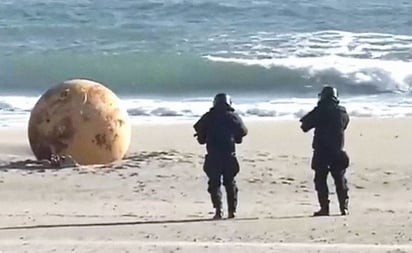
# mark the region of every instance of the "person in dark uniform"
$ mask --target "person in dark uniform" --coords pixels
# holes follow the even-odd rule
[[[242,142],[243,137],[247,135],[247,129],[242,120],[232,107],[232,102],[230,96],[222,93],[216,95],[213,102],[213,106],[208,112],[204,114],[194,126],[197,139],[200,144],[206,144],[207,153],[205,159],[203,169],[208,177],[208,189],[215,212],[214,219],[221,219],[223,215],[222,206],[222,194],[220,189],[222,180],[226,190],[228,210],[228,218],[234,218],[236,213],[238,189],[236,184],[235,177],[239,171],[239,165],[235,153],[235,144]]]
[[[315,173],[314,181],[320,206],[320,210],[314,213],[314,216],[325,216],[329,215],[329,204],[327,178],[329,171],[334,179],[341,215],[348,215],[348,199],[349,201],[347,181],[345,177],[345,172],[349,165],[349,157],[343,149],[344,145],[344,134],[349,122],[349,117],[344,106],[339,106],[338,93],[336,89],[329,86],[325,86],[319,95],[319,100],[317,106],[310,112],[300,119],[301,124],[301,128],[305,133],[314,128],[314,136],[312,146],[314,150],[311,166]]]

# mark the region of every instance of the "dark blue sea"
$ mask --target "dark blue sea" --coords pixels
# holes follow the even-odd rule
[[[32,107],[40,95],[51,86],[68,79],[85,78],[101,82],[118,94],[132,117],[139,120],[184,119],[196,117],[207,110],[215,93],[227,92],[232,95],[235,106],[245,117],[271,119],[296,118],[313,107],[319,90],[326,84],[335,86],[340,90],[342,104],[346,105],[351,115],[362,117],[403,117],[412,115],[412,1],[404,0],[320,0],[316,1],[302,0],[126,0],[118,1],[98,0],[1,0],[0,5],[0,118],[3,126],[25,123]]]

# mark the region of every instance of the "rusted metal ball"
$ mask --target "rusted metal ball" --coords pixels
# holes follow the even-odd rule
[[[37,159],[49,159],[51,153],[69,155],[80,164],[103,164],[112,162],[123,158],[129,147],[131,138],[131,125],[127,112],[121,109],[118,97],[109,89],[103,85],[93,81],[80,79],[66,81],[51,88],[42,95],[31,112],[28,128],[28,135],[31,148]]]

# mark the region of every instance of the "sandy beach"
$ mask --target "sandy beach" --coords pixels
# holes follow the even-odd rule
[[[212,221],[212,208],[206,188],[207,179],[202,170],[205,147],[199,145],[193,137],[192,123],[161,124],[157,125],[149,123],[134,125],[132,144],[126,158],[113,164],[57,169],[22,166],[15,162],[33,159],[27,140],[26,129],[14,129],[0,130],[0,207],[0,252],[248,252],[412,252],[412,159],[410,153],[412,138],[412,118],[388,119],[365,119],[353,118],[347,132],[346,148],[351,158],[351,165],[347,173],[350,187],[350,216],[340,217],[335,194],[331,195],[331,211],[333,215],[329,217],[311,217],[313,211],[318,209],[310,166],[312,133],[306,134],[301,132],[297,121],[245,121],[250,132],[238,149],[241,170],[237,179],[240,188],[238,214],[235,220]],[[330,180],[330,189],[334,193],[334,186]]]

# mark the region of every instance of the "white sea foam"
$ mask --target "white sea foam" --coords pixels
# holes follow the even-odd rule
[[[167,124],[178,121],[188,121],[193,122],[210,109],[211,105],[211,98],[198,98],[194,97],[186,99],[156,99],[122,98],[122,105],[128,112],[133,122],[137,123],[154,122],[163,124]],[[233,107],[247,120],[267,120],[290,119],[297,119],[301,117],[316,105],[317,98],[273,98],[269,99],[256,97],[252,99],[239,97],[235,97]],[[350,115],[356,117],[403,117],[412,116],[412,97],[395,94],[381,95],[355,97],[342,97],[341,104],[345,106]],[[33,107],[38,98],[36,97],[11,97],[0,97],[0,127],[22,126],[26,126],[31,108]]]
[[[382,58],[400,50],[412,57],[412,36],[404,35],[387,34],[379,33],[355,33],[343,31],[321,31],[309,33],[288,33],[280,34],[264,32],[249,36],[250,44],[244,43],[241,51],[247,52],[251,55],[256,54],[266,54],[267,57],[278,58],[284,58],[296,56],[304,57],[315,56],[339,55],[348,57],[355,56],[366,58]]]
[[[247,65],[255,65],[264,67],[269,69],[273,67],[283,67],[295,70],[301,70],[311,77],[315,78],[323,74],[334,74],[335,78],[341,78],[348,81],[352,85],[359,83],[373,86],[380,91],[394,91],[409,92],[412,85],[412,61],[410,62],[395,60],[364,59],[358,58],[353,58],[331,55],[332,56],[310,57],[295,57],[267,59],[253,59],[227,58],[211,56],[206,56],[209,60],[214,61]]]
[[[246,42],[232,50],[225,53],[215,52],[204,57],[214,62],[221,62],[238,64],[248,66],[260,66],[268,69],[281,68],[300,71],[303,73],[293,73],[303,78],[310,78],[317,80],[327,76],[337,83],[355,86],[368,85],[379,91],[409,92],[412,85],[412,36],[377,33],[356,33],[332,30],[309,33],[288,33],[280,34],[264,32],[251,35],[247,44]]]

